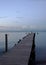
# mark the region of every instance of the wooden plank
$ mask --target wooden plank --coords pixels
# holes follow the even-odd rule
[[[14,46],[12,50],[11,51],[4,54],[0,59],[0,65],[28,65],[28,61],[29,59],[32,46],[34,33],[30,33],[32,34],[29,34],[24,38],[21,40],[21,42]]]

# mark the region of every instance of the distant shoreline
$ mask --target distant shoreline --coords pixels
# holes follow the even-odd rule
[[[5,30],[7,31],[0,31],[1,32],[46,32],[46,31],[34,31],[36,30],[32,31],[34,30],[30,31],[9,31]]]

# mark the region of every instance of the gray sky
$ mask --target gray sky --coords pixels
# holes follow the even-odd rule
[[[21,29],[19,30],[24,29],[45,29],[46,31],[46,0],[0,0],[0,28],[2,29],[3,27],[3,29],[11,27],[9,28],[12,29],[16,29],[17,27],[18,30]]]

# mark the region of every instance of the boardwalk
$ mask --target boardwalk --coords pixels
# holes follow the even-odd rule
[[[1,57],[0,58],[0,65],[28,65],[28,63],[29,59],[32,46],[34,33],[30,33],[32,34],[29,34],[25,37],[16,45],[11,49],[12,50],[6,53]]]

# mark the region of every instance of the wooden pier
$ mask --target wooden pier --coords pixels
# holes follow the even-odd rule
[[[34,41],[35,35],[34,33],[30,33],[26,36],[17,44],[9,51],[6,53],[1,57],[0,58],[0,65],[34,65],[32,64],[36,65],[34,64],[35,60],[35,55],[34,50],[35,52],[34,48],[35,50],[35,45]]]

